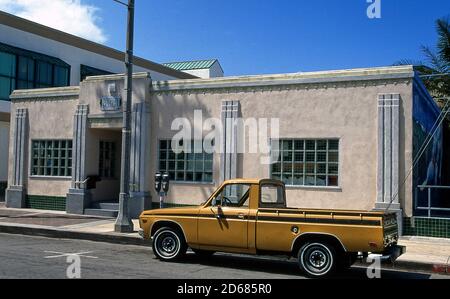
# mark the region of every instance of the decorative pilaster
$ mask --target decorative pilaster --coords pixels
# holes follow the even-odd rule
[[[78,105],[74,118],[73,146],[72,185],[67,196],[67,204],[66,209],[67,213],[76,214],[84,214],[84,209],[89,206],[91,196],[88,190],[86,190],[86,173],[85,169],[86,149],[86,136],[88,123],[89,105]]]
[[[402,214],[399,197],[399,174],[400,166],[399,162],[400,154],[400,109],[401,99],[399,94],[380,94],[378,100],[378,162],[377,185],[377,196],[376,209],[384,210],[388,209],[390,211],[397,212],[399,223],[401,226]]]
[[[240,105],[239,101],[223,101],[222,106],[222,116],[223,137],[221,153],[220,172],[221,170],[221,181],[233,179],[237,177],[237,154],[238,132],[238,127],[236,121],[238,119],[240,111]]]
[[[135,103],[132,110],[131,137],[130,175],[130,203],[129,207],[130,211],[130,216],[137,219],[141,212],[148,209],[151,209],[151,200],[149,186],[146,180],[148,179],[148,170],[146,167],[146,161],[149,157],[150,139],[150,109],[147,103]]]
[[[13,171],[11,183],[12,185],[6,190],[6,206],[9,208],[25,208],[25,201],[26,195],[25,184],[26,162],[25,158],[28,141],[28,109],[16,109],[15,125],[13,133]]]

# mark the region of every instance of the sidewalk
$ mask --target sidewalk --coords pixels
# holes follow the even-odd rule
[[[26,209],[6,209],[4,203],[0,202],[0,233],[18,234],[56,238],[77,239],[123,244],[140,245],[149,245],[149,243],[141,238],[138,234],[139,224],[137,220],[133,220],[135,232],[128,234],[116,233],[114,230],[115,219],[94,216],[70,215],[63,212]]]
[[[134,224],[135,232],[130,234],[122,234],[114,232],[114,227],[115,219],[99,217],[73,215],[69,215],[64,212],[59,212],[25,209],[6,209],[3,203],[0,202],[0,233],[18,234],[56,238],[69,239],[78,239],[102,242],[136,245],[149,246],[149,242],[140,238],[137,232],[139,225],[137,220],[133,220]],[[402,237],[399,244],[407,247],[407,253],[400,257],[393,266],[387,266],[387,268],[443,273],[449,274],[450,270],[450,239],[444,239],[417,237]]]

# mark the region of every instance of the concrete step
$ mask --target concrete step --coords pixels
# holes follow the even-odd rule
[[[119,210],[119,203],[117,202],[96,202],[98,203],[93,203],[92,206],[93,209],[97,209],[114,210]]]
[[[112,218],[116,218],[118,215],[119,211],[117,210],[99,209],[85,209],[85,215],[94,216],[108,217]]]

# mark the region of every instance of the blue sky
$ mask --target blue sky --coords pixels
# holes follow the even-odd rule
[[[218,58],[227,75],[262,74],[335,69],[389,65],[403,58],[419,60],[422,56],[420,50],[421,45],[435,45],[436,35],[434,22],[437,18],[450,15],[450,0],[381,0],[382,8],[382,18],[374,20],[367,17],[366,11],[369,4],[364,0],[208,0],[136,0],[136,31],[135,54],[157,62]],[[80,0],[82,5],[96,6],[94,23],[102,29],[106,38],[105,45],[124,50],[125,40],[126,9],[110,0]]]

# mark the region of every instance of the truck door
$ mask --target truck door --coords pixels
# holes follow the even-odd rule
[[[260,193],[258,214],[257,216],[256,243],[258,250],[277,251],[289,251],[292,243],[292,239],[294,235],[292,231],[292,223],[278,221],[280,218],[280,210],[286,209],[286,200],[285,189],[283,185],[270,182],[262,182],[260,188]]]
[[[200,246],[210,246],[248,249],[248,227],[249,205],[251,185],[247,184],[226,184],[212,201],[210,205],[205,207],[200,210],[198,221],[198,240]]]

